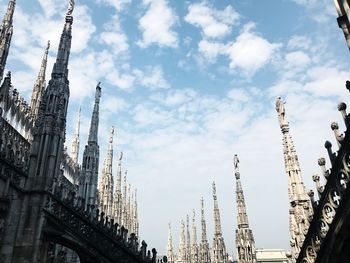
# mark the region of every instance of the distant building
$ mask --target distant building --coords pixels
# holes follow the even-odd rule
[[[288,251],[287,251],[283,249],[256,249],[256,253],[257,263],[282,263],[289,263],[291,262]]]

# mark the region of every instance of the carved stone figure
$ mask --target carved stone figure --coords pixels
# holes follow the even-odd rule
[[[68,16],[72,15],[74,8],[75,3],[74,0],[69,0],[69,4],[67,12],[67,16]]]

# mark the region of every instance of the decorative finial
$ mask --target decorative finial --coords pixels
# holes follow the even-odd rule
[[[350,82],[348,79],[346,82],[346,88],[349,92],[350,90]]]
[[[121,161],[123,157],[123,152],[120,152],[119,161]]]
[[[237,154],[235,154],[234,157],[234,165],[235,175],[236,179],[239,179],[240,178],[239,165],[239,160]]]
[[[276,99],[276,110],[283,121],[285,114],[284,102],[282,102],[281,98],[279,95]]]
[[[74,4],[74,0],[68,0],[68,4],[69,4],[67,12],[67,14],[65,15],[70,16],[71,16],[73,12],[75,3]]]
[[[50,40],[48,40],[46,50],[46,52],[47,54],[50,48]]]
[[[215,182],[213,182],[212,184],[213,192],[214,197],[216,194],[216,189]]]

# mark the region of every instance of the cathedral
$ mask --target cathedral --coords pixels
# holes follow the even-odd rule
[[[68,71],[72,36],[74,1],[70,0],[56,58],[48,85],[45,78],[50,42],[46,46],[38,75],[33,87],[30,103],[27,103],[11,83],[11,72],[4,73],[13,33],[13,21],[15,14],[16,0],[10,0],[5,16],[0,27],[0,115],[0,262],[113,262],[113,258],[118,257],[126,262],[155,262],[156,250],[146,251],[147,245],[144,241],[140,242],[137,201],[137,192],[127,182],[127,172],[122,166],[123,153],[116,158],[113,151],[114,127],[109,130],[108,147],[101,171],[99,166],[100,156],[98,137],[99,121],[99,107],[102,90],[100,82],[96,87],[95,98],[88,138],[83,152],[82,163],[78,163],[80,147],[80,109],[77,118],[77,123],[70,154],[65,147],[67,109],[70,93]]]

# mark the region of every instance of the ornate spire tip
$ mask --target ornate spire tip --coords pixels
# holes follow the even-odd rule
[[[68,7],[67,11],[66,16],[71,16],[73,12],[75,4],[74,0],[68,0]]]

